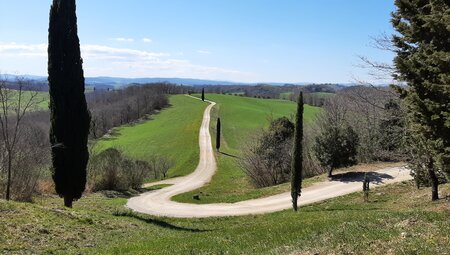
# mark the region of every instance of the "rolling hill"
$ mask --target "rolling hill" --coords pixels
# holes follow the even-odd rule
[[[284,116],[291,117],[295,114],[296,108],[296,104],[292,102],[283,100],[262,99],[234,96],[214,94],[207,94],[206,98],[217,103],[217,105],[213,110],[211,118],[211,129],[212,137],[215,137],[216,132],[215,128],[217,117],[220,116],[222,125],[222,138],[221,153],[216,154],[218,170],[210,184],[194,191],[173,197],[175,201],[194,203],[208,203],[235,202],[280,193],[289,188],[286,184],[273,187],[261,189],[254,188],[245,174],[238,165],[237,159],[240,155],[240,148],[245,145],[253,135],[269,125],[269,120]],[[305,123],[311,123],[316,115],[320,112],[320,108],[305,105],[305,111],[304,115]],[[193,199],[193,195],[202,194],[201,200]]]

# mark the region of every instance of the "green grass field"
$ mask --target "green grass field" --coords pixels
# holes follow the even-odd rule
[[[199,153],[198,136],[204,110],[208,104],[188,97],[184,95],[176,95],[170,97],[170,101],[171,107],[162,111],[158,114],[152,116],[152,119],[139,124],[117,128],[112,137],[101,139],[96,145],[96,151],[98,152],[110,147],[114,147],[124,151],[125,155],[133,159],[148,160],[151,155],[161,155],[169,158],[174,164],[170,170],[168,176],[172,177],[185,175],[195,170],[198,163]]]
[[[326,99],[335,96],[335,94],[334,93],[322,92],[314,92],[309,94],[314,95],[318,97],[318,98],[322,98]],[[289,100],[291,95],[294,93],[292,92],[282,92],[284,93],[280,93],[280,99],[287,100]]]
[[[276,194],[290,189],[288,185],[281,185],[273,187],[258,189],[254,188],[245,174],[238,166],[236,157],[239,157],[241,148],[250,138],[254,134],[268,126],[269,120],[284,116],[293,117],[296,111],[296,104],[292,102],[283,100],[258,99],[245,97],[230,96],[215,94],[207,94],[206,98],[217,103],[212,113],[211,120],[211,133],[213,138],[213,146],[215,147],[216,128],[215,127],[217,118],[220,114],[222,125],[222,138],[221,153],[216,153],[218,169],[210,184],[194,191],[176,196],[173,199],[180,202],[201,203],[234,202]],[[316,114],[320,112],[320,108],[305,105],[305,109],[304,118],[306,123],[312,122]],[[195,194],[200,194],[200,200],[192,199]]]
[[[417,190],[412,181],[371,190],[369,203],[363,203],[362,192],[303,207],[296,213],[290,210],[265,215],[221,218],[193,219],[175,219],[154,217],[133,213],[124,208],[127,198],[107,198],[101,194],[91,194],[74,204],[74,209],[64,209],[60,198],[52,196],[38,197],[34,203],[19,203],[0,200],[0,254],[384,254],[447,254],[450,249],[450,213],[448,201],[430,202],[430,189]],[[450,185],[441,188],[442,194],[450,194]]]
[[[22,91],[22,97],[21,101],[22,101],[21,105],[23,106],[29,102],[31,98],[31,96],[35,93],[37,93],[35,98],[33,100],[33,104],[28,110],[28,112],[44,110],[48,110],[49,99],[49,95],[48,92],[40,92]],[[12,100],[17,100],[18,103],[18,100],[19,92],[16,90],[8,90],[12,92]]]
[[[33,110],[48,110],[49,102],[49,96],[48,92],[38,92],[36,99],[36,100],[38,103],[35,109],[30,109]],[[30,97],[32,92],[25,92],[24,96],[25,95],[28,99]]]
[[[332,97],[336,95],[337,94],[325,92],[316,92],[311,94],[318,96],[320,98],[324,98],[324,99]]]
[[[289,100],[291,95],[294,93],[292,92],[282,92],[284,93],[280,93],[280,99],[287,100]]]

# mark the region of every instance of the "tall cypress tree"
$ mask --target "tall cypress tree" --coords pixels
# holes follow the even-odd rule
[[[393,36],[393,43],[396,48],[397,55],[394,61],[396,72],[394,78],[407,83],[407,87],[397,87],[407,104],[409,131],[413,141],[410,145],[414,158],[418,158],[422,161],[419,168],[414,170],[422,172],[421,168],[426,168],[432,187],[432,200],[438,200],[438,186],[439,182],[437,176],[441,172],[445,172],[450,179],[450,48],[450,2],[446,0],[396,0],[395,4],[397,8],[393,14],[392,23],[398,34]]]
[[[55,188],[60,197],[63,197],[65,206],[72,207],[72,202],[80,198],[85,189],[86,179],[86,168],[89,157],[87,145],[90,122],[90,116],[85,97],[85,84],[77,28],[76,5],[75,0],[53,0],[50,12],[48,58],[48,66],[51,120],[50,134],[52,161],[52,176],[55,183]]]
[[[298,103],[296,117],[295,128],[294,143],[292,161],[291,176],[292,174],[291,181],[291,194],[293,207],[296,212],[298,208],[297,204],[298,198],[301,194],[302,179],[303,167],[303,149],[302,145],[303,135],[303,115],[304,109],[303,94],[301,91],[298,99]]]
[[[217,119],[216,132],[216,148],[218,152],[220,149],[221,143],[220,145],[221,140],[220,142],[221,136],[221,122],[220,118]]]
[[[201,97],[202,101],[205,101],[205,91],[203,87],[202,89],[202,93]]]

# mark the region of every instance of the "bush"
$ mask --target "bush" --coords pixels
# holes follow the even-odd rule
[[[47,144],[47,140],[48,138],[45,131],[34,125],[30,125],[30,123],[24,122],[24,124],[21,128],[21,135],[18,139],[15,152],[13,155],[12,163],[11,190],[11,200],[20,201],[31,202],[34,194],[38,193],[39,189],[39,181],[43,174],[43,172],[48,170],[48,165],[50,160],[50,156]],[[7,155],[5,151],[4,153],[0,153],[0,176],[0,196],[4,197],[6,188],[6,166],[7,162],[5,158]]]
[[[263,131],[261,135],[257,136],[248,144],[244,148],[243,155],[239,161],[240,165],[244,171],[250,178],[254,185],[258,187],[264,187],[271,186],[286,182],[290,179],[292,141],[295,127],[291,121],[285,117],[272,121],[268,130]]]
[[[142,185],[145,179],[149,177],[151,171],[148,163],[141,161],[135,161],[125,158],[121,152],[114,148],[110,148],[96,155],[91,156],[88,168],[88,182],[91,190],[95,192],[96,191],[106,190],[125,191],[132,189],[139,189]]]
[[[332,126],[326,126],[322,131],[322,133],[317,137],[313,149],[316,156],[323,166],[327,168],[330,178],[333,170],[340,167],[345,167],[353,165],[357,163],[356,157],[357,155],[357,149],[359,141],[358,136],[354,130],[349,126],[344,127]]]
[[[169,170],[172,166],[173,165],[172,161],[165,157],[158,155],[152,155],[149,159],[149,168],[150,168],[153,175],[154,179],[165,179],[167,176]]]
[[[319,161],[315,155],[313,148],[315,143],[315,138],[318,136],[317,127],[313,125],[309,125],[304,127],[303,152],[303,178],[307,178],[315,176],[322,174],[326,171]]]

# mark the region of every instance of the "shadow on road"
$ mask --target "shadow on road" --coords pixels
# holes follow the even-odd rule
[[[353,182],[363,182],[366,174],[371,183],[377,184],[381,184],[384,183],[384,180],[394,179],[394,177],[388,174],[379,173],[375,172],[349,172],[345,173],[341,173],[333,175],[331,178],[332,181],[337,181],[346,183]]]

